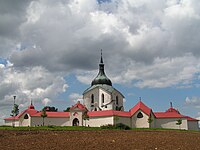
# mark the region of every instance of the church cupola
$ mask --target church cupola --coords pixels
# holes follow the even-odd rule
[[[31,103],[28,107],[28,109],[35,109],[35,108],[32,103],[32,100]]]
[[[99,72],[95,79],[92,81],[91,86],[99,84],[104,84],[112,86],[112,82],[111,81],[105,74],[104,70],[104,66],[102,54],[102,49],[101,52],[101,57],[99,67]]]

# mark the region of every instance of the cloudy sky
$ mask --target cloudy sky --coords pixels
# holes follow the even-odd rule
[[[139,97],[142,97],[143,102],[153,109],[153,111],[165,111],[169,106],[170,101],[183,114],[196,118],[200,117],[200,16],[200,0],[50,0],[0,0],[0,125],[5,117],[9,117],[13,102],[13,95],[17,96],[16,103],[20,105],[20,111],[26,108],[32,99],[37,109],[39,110],[46,105],[55,106],[61,111],[70,106],[77,100],[81,100],[83,91],[90,86],[92,79],[97,75],[100,56],[100,49],[103,49],[103,54],[106,72],[107,76],[111,79],[115,87],[125,95],[125,109],[128,110],[138,102]]]

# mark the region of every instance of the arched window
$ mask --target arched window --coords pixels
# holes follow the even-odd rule
[[[91,103],[94,103],[94,94],[92,94],[91,97]]]
[[[118,96],[116,96],[116,104],[117,106],[119,102],[118,101]]]
[[[95,108],[94,111],[97,111],[97,108]]]
[[[28,119],[29,118],[27,114],[25,114],[24,119]]]
[[[104,103],[104,94],[101,95],[102,103]]]
[[[137,115],[137,118],[143,118],[143,115],[140,111]]]

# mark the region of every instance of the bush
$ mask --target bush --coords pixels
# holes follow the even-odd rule
[[[116,129],[127,130],[132,129],[130,127],[122,123],[119,123],[115,125],[110,124],[104,125],[99,128],[103,129]]]
[[[118,123],[117,125],[116,123],[116,128],[119,129],[128,130],[132,129],[130,127],[122,123]]]
[[[48,125],[48,128],[54,128],[56,126],[51,125]]]
[[[99,127],[102,129],[116,129],[116,127],[115,126],[111,124],[106,124],[108,125],[103,125]]]

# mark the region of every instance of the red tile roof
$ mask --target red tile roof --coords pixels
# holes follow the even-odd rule
[[[192,118],[188,116],[183,116],[185,115],[180,114],[180,112],[172,107],[171,107],[165,112],[156,112],[153,114],[157,117],[155,118],[184,118],[188,120],[189,121],[199,121],[199,120]]]
[[[59,118],[60,117],[70,117],[70,113],[68,112],[46,112],[48,118],[55,117]],[[41,111],[39,112],[30,116],[34,117],[41,117],[42,112]]]
[[[80,109],[81,110],[87,110],[87,109],[84,105],[80,103],[80,101],[77,102],[77,103],[70,108],[70,110],[72,110],[76,108]]]
[[[34,107],[35,106],[31,105],[28,107],[29,108],[25,110],[18,114],[17,116],[13,117],[6,118],[3,120],[18,120],[24,113],[28,113],[31,117],[34,113],[35,115],[38,111],[34,109]]]
[[[131,116],[135,114],[138,110],[142,110],[143,112],[149,116],[150,116],[152,110],[148,107],[141,101],[140,101],[131,109],[130,110]]]
[[[156,117],[157,118],[184,118],[184,116],[178,113],[174,112],[154,112],[154,114]]]
[[[143,112],[149,116],[150,116],[151,112],[154,114],[156,118],[185,118],[189,121],[199,121],[199,120],[192,118],[188,116],[183,116],[183,115],[179,113],[180,112],[172,107],[171,107],[165,112],[155,112],[153,113],[151,109],[144,104],[143,102],[139,101],[133,108],[128,111],[130,112],[123,111],[109,110],[97,111],[93,111],[87,112],[88,116],[91,117],[97,117],[114,116],[129,117],[133,116],[138,110],[144,111]],[[42,112],[40,111],[35,110],[33,105],[31,104],[28,108],[19,114],[15,117],[11,117],[3,119],[5,120],[18,120],[24,113],[28,113],[31,117],[40,117]],[[70,112],[45,112],[47,113],[47,117],[70,117]],[[81,110],[87,110],[87,108],[79,102],[78,101],[75,105],[70,108],[70,110],[77,108]]]
[[[17,116],[15,117],[4,118],[4,120],[19,120],[19,118]]]
[[[185,116],[185,118],[189,121],[200,121],[198,119],[192,118],[188,116]]]
[[[180,113],[180,112],[172,107],[171,107],[167,110],[165,111],[168,112],[173,112],[181,114]]]
[[[108,116],[119,116],[126,117],[130,117],[130,112],[121,111],[109,110],[105,110],[101,111],[91,111],[87,113],[89,117],[100,117],[103,116],[101,117]]]

